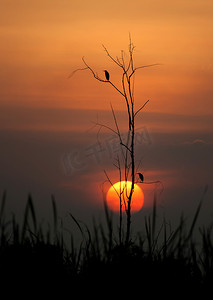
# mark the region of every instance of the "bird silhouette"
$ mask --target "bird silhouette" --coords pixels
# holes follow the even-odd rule
[[[136,173],[138,174],[141,181],[142,183],[144,181],[144,177],[142,173]]]
[[[106,80],[109,81],[109,77],[110,77],[109,73],[106,69],[105,71],[104,69]]]

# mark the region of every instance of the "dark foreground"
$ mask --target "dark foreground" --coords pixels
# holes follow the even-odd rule
[[[76,295],[81,296],[107,297],[120,296],[143,298],[147,296],[163,296],[167,298],[204,295],[213,289],[213,245],[211,228],[199,230],[201,238],[199,245],[193,241],[193,231],[199,211],[199,206],[192,223],[187,232],[182,218],[178,227],[169,231],[164,220],[160,229],[156,229],[155,221],[156,211],[145,220],[145,234],[143,239],[139,238],[126,244],[116,238],[112,228],[112,224],[108,214],[106,220],[107,225],[105,231],[102,225],[95,226],[91,233],[86,226],[79,223],[72,217],[82,235],[82,241],[76,248],[71,235],[69,247],[65,245],[62,232],[58,229],[56,209],[53,201],[53,210],[54,222],[52,231],[43,229],[37,225],[36,217],[31,198],[29,197],[24,216],[24,220],[22,225],[17,224],[14,215],[10,221],[5,220],[3,202],[0,213],[0,277],[1,293],[6,292],[7,298],[13,295],[31,298],[45,296],[50,297],[54,296],[76,298]]]

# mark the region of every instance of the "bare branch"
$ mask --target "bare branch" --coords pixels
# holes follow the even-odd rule
[[[147,181],[142,182],[138,182],[136,183],[149,184],[160,184],[161,188],[160,194],[164,191],[164,187],[163,183],[159,180],[155,181],[149,181],[145,182]]]
[[[129,78],[131,78],[133,74],[134,74],[136,70],[145,68],[155,66],[160,65],[162,64],[151,64],[149,65],[140,66],[135,68],[134,68],[132,72],[129,76]]]
[[[106,176],[108,181],[111,185],[115,191],[119,198],[120,198],[120,196],[118,192],[115,188],[107,173],[105,169],[104,172]]]
[[[67,78],[68,79],[72,77],[77,71],[82,71],[88,69],[88,67],[84,67],[86,68],[80,68],[73,71]]]
[[[144,106],[142,106],[135,112],[134,117],[144,108],[149,101],[148,99],[143,105]]]
[[[119,195],[120,209],[120,217],[119,224],[120,222],[119,227],[119,239],[121,245],[122,237],[122,200],[121,196],[122,198],[121,189],[121,183],[120,185]],[[119,182],[123,181],[122,180],[122,176],[121,167],[120,163],[119,156],[117,156],[118,167],[119,173]]]
[[[107,129],[111,131],[117,135],[119,135],[118,132],[115,131],[115,130],[108,126],[100,123],[98,122],[93,122],[95,126],[100,126],[102,129],[102,127]]]
[[[95,79],[96,79],[102,82],[107,82],[108,84],[109,81],[101,79],[98,75],[98,74],[94,72],[92,68],[87,64],[83,56],[82,59],[82,60],[86,66],[92,73]]]
[[[124,53],[125,55],[124,50],[121,50],[121,56],[123,68],[125,70],[126,69],[125,64]]]
[[[104,49],[107,54],[108,57],[115,63],[120,67],[122,68],[122,65],[119,61],[119,60],[120,59],[116,60],[112,57],[107,49],[104,45],[102,45]]]
[[[125,97],[124,93],[123,93],[110,81],[107,82],[110,83],[122,96]]]
[[[129,147],[125,144],[121,142],[119,143],[123,146],[131,153],[131,151]]]
[[[120,66],[121,65],[122,65],[120,61],[120,59],[117,55],[116,58],[116,59]]]
[[[135,68],[134,71],[137,71],[135,70],[140,69],[154,66],[160,65],[162,64],[157,63],[155,64],[146,65],[140,66]]]
[[[121,136],[120,133],[119,128],[115,114],[113,107],[110,101],[110,104],[113,116],[117,131],[118,134],[121,142],[122,142]]]
[[[131,34],[129,34],[129,42],[130,40],[129,47],[129,56],[130,54],[129,68],[131,65],[132,72],[134,70],[133,59],[133,52],[135,48],[135,47],[132,42],[131,39]]]
[[[128,148],[128,144],[124,144],[122,140],[119,128],[116,117],[112,104],[110,103],[111,108],[113,116],[117,131],[117,135],[118,135],[120,141],[120,145],[125,147],[130,153],[132,151]],[[124,160],[125,162],[126,158],[125,155],[123,151],[123,150],[122,146],[121,149]]]
[[[125,77],[128,78],[126,71],[124,69],[124,72],[122,76],[122,84],[123,88],[124,96],[126,102],[128,115],[129,119],[129,130],[131,130],[131,125],[132,121],[131,116],[129,103],[128,98],[126,91],[125,82]]]
[[[124,98],[125,96],[110,80],[104,80],[99,77],[97,73],[95,73],[91,67],[87,64],[83,56],[82,59],[87,68],[91,71],[95,79],[101,82],[108,83],[112,85]]]

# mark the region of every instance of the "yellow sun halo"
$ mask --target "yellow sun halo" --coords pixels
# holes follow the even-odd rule
[[[120,199],[119,195],[121,194],[122,206],[122,210],[125,210],[125,202],[127,206],[128,197],[130,193],[132,183],[130,182],[132,181],[122,181],[116,183],[112,186],[109,189],[107,193],[106,198],[107,204],[110,210],[117,212],[121,211],[120,210]],[[139,211],[142,207],[144,202],[144,195],[142,189],[136,184],[134,184],[134,189],[131,202],[131,212],[135,212]]]

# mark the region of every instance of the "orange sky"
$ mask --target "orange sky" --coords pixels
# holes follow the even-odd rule
[[[108,85],[96,81],[88,71],[77,72],[72,78],[66,79],[72,71],[83,66],[82,55],[100,76],[104,76],[103,70],[107,69],[110,73],[112,82],[119,87],[120,81],[118,68],[109,61],[102,47],[103,43],[113,56],[119,56],[121,50],[128,50],[129,32],[135,45],[135,62],[137,66],[156,63],[162,65],[136,71],[135,84],[135,106],[140,107],[147,99],[151,100],[138,120],[136,126],[139,133],[145,132],[145,139],[138,146],[138,160],[142,159],[144,173],[147,180],[164,180],[166,192],[178,199],[185,199],[178,195],[177,191],[187,190],[192,181],[194,194],[200,195],[203,187],[212,178],[212,169],[209,162],[212,158],[213,100],[213,0],[110,0],[106,1],[94,0],[87,1],[59,0],[1,0],[0,19],[0,136],[2,144],[0,148],[0,189],[8,188],[16,195],[18,189],[23,193],[31,192],[40,195],[44,189],[50,194],[56,190],[69,205],[72,199],[75,207],[85,205],[89,190],[93,190],[88,204],[100,199],[94,186],[94,180],[98,184],[104,179],[103,168],[114,174],[112,152],[105,150],[99,161],[93,156],[88,156],[88,149],[97,144],[96,131],[90,129],[98,119],[110,126],[113,122],[110,107],[111,101],[116,111],[121,129],[126,124],[125,105],[120,96]],[[107,146],[112,138],[103,133],[103,145]],[[74,154],[78,156],[74,166],[70,164],[69,158]],[[85,192],[81,189],[85,179]],[[65,155],[65,163],[60,161]],[[145,186],[145,199],[148,197]],[[66,191],[59,189],[66,186]],[[147,138],[146,132],[150,137],[150,142]]]
[[[213,2],[209,0],[183,0],[167,1],[163,0],[135,1],[101,1],[39,0],[35,1],[19,0],[15,1],[3,0],[1,4],[1,16],[0,36],[1,40],[0,53],[1,66],[0,83],[1,103],[6,104],[43,107],[65,107],[85,109],[109,109],[109,100],[113,101],[116,108],[123,109],[120,103],[120,97],[108,86],[95,82],[88,72],[78,73],[71,79],[67,81],[67,77],[74,69],[82,66],[81,57],[85,56],[88,62],[101,74],[103,69],[107,68],[110,72],[112,80],[119,85],[117,69],[106,57],[101,45],[105,45],[113,55],[119,55],[121,49],[127,49],[129,32],[131,32],[133,41],[136,46],[135,59],[137,64],[162,63],[161,66],[139,71],[136,78],[136,93],[138,105],[150,97],[149,111],[190,114],[212,114],[213,109],[212,100],[213,91],[212,82],[213,68],[212,64],[213,56]]]

